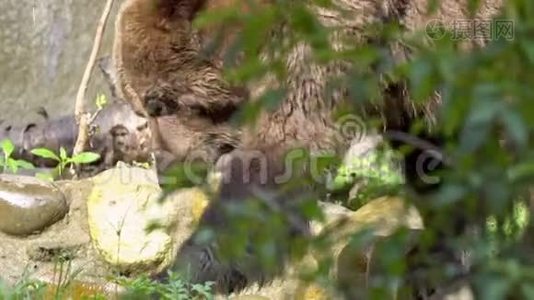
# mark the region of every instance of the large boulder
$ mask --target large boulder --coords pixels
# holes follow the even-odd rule
[[[22,236],[40,232],[65,216],[68,211],[68,206],[66,198],[60,190],[54,184],[32,177],[2,174],[0,177],[0,231],[13,235]]]
[[[125,273],[157,273],[168,267],[172,260],[175,250],[179,244],[189,236],[194,229],[193,225],[200,215],[208,200],[205,194],[198,189],[180,189],[161,199],[162,191],[158,184],[158,178],[155,170],[138,167],[132,167],[119,163],[116,168],[108,170],[96,176],[92,179],[94,186],[87,200],[88,221],[91,237],[95,247],[107,263]]]
[[[328,289],[316,282],[303,280],[302,274],[311,274],[317,270],[320,262],[326,259],[333,259],[333,264],[330,270],[330,279],[336,282],[351,285],[351,297],[357,297],[364,294],[369,270],[373,269],[373,260],[371,260],[374,242],[385,239],[401,227],[406,228],[416,236],[419,231],[423,229],[423,223],[419,214],[414,207],[405,205],[404,199],[397,197],[382,197],[371,201],[356,211],[351,211],[338,205],[321,202],[320,206],[326,216],[324,222],[316,222],[312,224],[312,229],[315,236],[324,235],[328,240],[327,248],[310,249],[309,253],[300,261],[289,266],[283,276],[262,287],[252,286],[234,296],[229,299],[239,299],[244,296],[251,297],[265,297],[269,299],[288,299],[325,300],[339,297],[336,291]],[[364,231],[369,230],[374,237],[373,242],[365,247],[353,247],[351,241],[353,236]],[[408,243],[402,251],[408,250],[412,245]]]

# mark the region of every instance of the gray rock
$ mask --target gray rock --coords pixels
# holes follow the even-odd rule
[[[52,118],[74,111],[74,98],[90,54],[98,21],[104,7],[104,1],[84,1],[62,0],[39,1],[31,0],[1,0],[0,5],[1,10],[0,19],[0,74],[2,81],[0,88],[0,96],[3,112],[0,118],[9,123],[31,122],[41,120],[36,112],[39,107],[44,107]],[[87,99],[90,103],[100,93],[109,94],[107,86],[102,76],[96,71],[88,86]],[[100,53],[104,55],[110,53],[113,35],[113,22],[119,4],[115,4],[106,28]]]
[[[10,175],[4,174],[0,176],[0,231],[13,235],[27,235],[44,230],[45,228],[63,218],[68,211],[68,205],[64,195],[54,184],[33,177]]]

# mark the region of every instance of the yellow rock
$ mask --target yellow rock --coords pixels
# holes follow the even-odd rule
[[[415,230],[423,229],[423,222],[417,210],[413,207],[408,207],[403,199],[399,197],[385,196],[371,201],[353,213],[346,219],[341,219],[347,223],[340,230],[336,229],[336,234],[342,234],[344,235],[353,233],[358,230],[369,229],[373,229],[375,235],[380,236],[389,236],[397,229],[402,226]]]
[[[386,237],[390,235],[402,225],[411,230],[420,230],[424,228],[423,222],[417,210],[413,207],[408,207],[403,199],[399,197],[385,196],[371,201],[354,212],[339,214],[329,220],[321,229],[320,233],[328,235],[336,243],[332,249],[334,256],[337,257],[342,249],[346,246],[351,235],[366,229],[372,230],[374,235],[380,237]]]
[[[120,165],[115,169],[109,170],[93,178],[94,186],[87,202],[90,233],[95,247],[106,261],[117,268],[131,272],[143,272],[160,271],[171,264],[178,247],[191,235],[209,202],[209,195],[198,188],[180,189],[170,194],[162,202],[158,201],[162,192],[151,170]],[[348,244],[352,234],[366,228],[372,228],[376,237],[385,238],[401,225],[415,230],[423,228],[422,219],[413,207],[405,207],[403,199],[396,197],[384,197],[372,201],[355,212],[326,205],[322,207],[327,216],[325,224],[316,224],[314,234],[327,233],[333,242],[327,253],[312,251],[300,261],[292,266],[278,284],[261,288],[257,292],[247,291],[232,299],[266,299],[275,298],[323,300],[332,299],[331,291],[327,290],[318,284],[301,281],[298,274],[312,272],[317,268],[319,260],[326,257],[334,258],[335,263],[330,275],[346,282],[347,280],[357,288],[364,288],[365,273],[369,265],[369,257],[366,251],[352,249]],[[145,229],[155,223],[160,225],[148,233]]]
[[[319,260],[323,258],[334,258],[334,264],[331,275],[339,281],[348,285],[356,293],[360,293],[367,285],[368,274],[373,270],[372,257],[374,242],[372,242],[363,249],[359,247],[353,247],[349,242],[352,235],[366,229],[371,230],[376,238],[376,240],[384,240],[396,230],[403,226],[410,230],[416,234],[424,228],[423,221],[417,210],[413,207],[406,206],[405,201],[399,197],[386,196],[371,201],[356,211],[336,220],[332,221],[323,228],[323,232],[327,233],[332,242],[330,249],[325,253],[316,251],[313,256]],[[407,244],[405,249],[398,249],[401,251],[407,251],[412,245]]]
[[[325,300],[329,299],[326,292],[325,293],[324,289],[316,284],[312,284],[308,286],[307,286],[304,291],[302,295],[302,299],[297,297],[296,299],[309,300]]]
[[[194,189],[190,192],[192,193],[191,198],[193,203],[192,204],[191,212],[192,214],[194,223],[197,224],[200,219],[209,202],[209,200],[206,194],[199,189]]]
[[[172,249],[172,240],[169,232],[173,219],[170,203],[159,203],[158,198],[162,192],[157,184],[152,181],[151,170],[120,165],[116,168],[106,171],[92,179],[95,183],[87,202],[88,214],[88,223],[93,244],[105,261],[123,271],[136,272],[142,272],[156,269],[168,259]],[[148,228],[157,224],[156,229],[149,231]]]
[[[313,274],[319,266],[318,262],[324,259],[334,259],[334,263],[330,272],[331,279],[340,281],[344,283],[348,283],[357,295],[361,295],[366,287],[367,273],[372,262],[370,254],[372,247],[365,249],[354,248],[349,246],[349,242],[352,235],[366,229],[373,229],[377,239],[384,239],[402,225],[410,229],[416,231],[423,228],[423,221],[414,207],[406,207],[403,199],[399,197],[383,197],[371,201],[357,211],[351,211],[338,205],[327,203],[320,203],[321,208],[325,214],[325,222],[312,224],[312,230],[314,235],[325,233],[332,243],[327,249],[310,249],[310,252],[297,262],[292,262],[281,276],[274,282],[261,287],[257,291],[250,288],[240,293],[238,298],[229,299],[249,299],[250,295],[265,297],[269,299],[320,300],[339,299],[341,295],[337,295],[335,291],[321,285],[317,282],[310,282],[303,280],[302,274]]]
[[[160,272],[173,263],[176,250],[192,233],[209,202],[209,195],[199,188],[191,188],[179,189],[174,191],[161,200],[162,191],[158,184],[157,174],[152,170],[136,167],[132,167],[119,163],[116,168],[108,170],[92,178],[93,188],[88,198],[87,204],[89,229],[94,246],[106,262],[120,270],[137,273],[142,272]],[[216,189],[217,177],[215,179],[211,188]]]

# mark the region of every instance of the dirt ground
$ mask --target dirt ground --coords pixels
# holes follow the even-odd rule
[[[113,274],[112,270],[101,260],[92,246],[87,221],[87,209],[85,203],[86,197],[91,189],[91,183],[85,180],[74,182],[61,182],[57,183],[70,202],[70,211],[63,219],[46,229],[41,234],[25,237],[15,237],[0,233],[0,263],[1,277],[9,286],[21,280],[26,273],[31,278],[50,283],[58,283],[61,279],[66,280],[67,276],[63,273],[76,274],[74,280],[104,285],[107,283],[106,277]],[[60,263],[63,257],[67,262]]]

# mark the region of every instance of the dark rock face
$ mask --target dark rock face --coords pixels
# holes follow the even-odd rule
[[[64,217],[68,210],[68,204],[62,192],[52,184],[40,180],[32,177],[9,175],[0,175],[0,231],[13,235],[27,235],[44,230],[47,226],[51,225]]]

